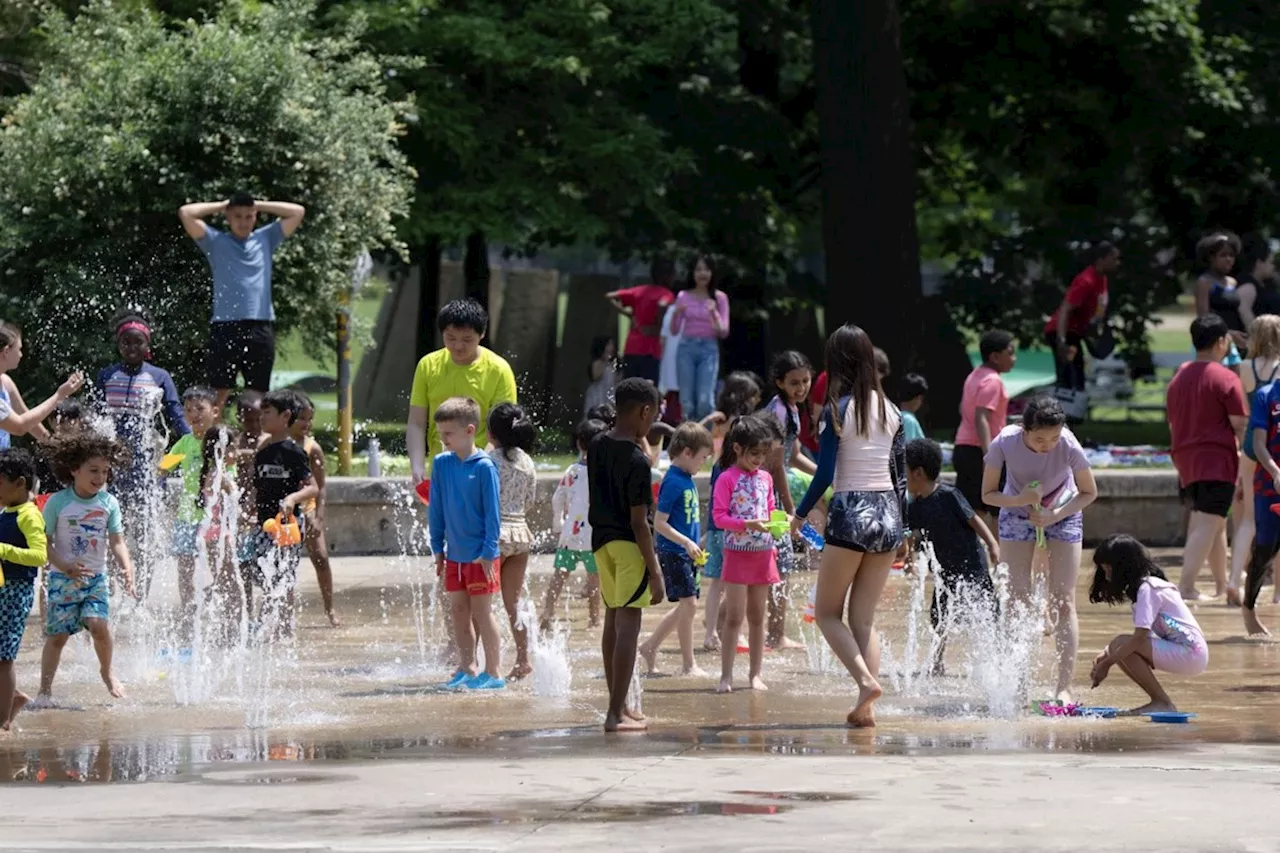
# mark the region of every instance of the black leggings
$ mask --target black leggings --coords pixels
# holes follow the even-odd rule
[[[1256,603],[1271,563],[1280,548],[1280,542],[1269,544],[1258,543],[1255,539],[1247,569],[1245,594],[1243,604],[1245,608],[1251,610],[1255,609]]]

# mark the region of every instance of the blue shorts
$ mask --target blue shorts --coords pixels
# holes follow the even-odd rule
[[[697,579],[697,570],[691,557],[685,552],[671,552],[659,551],[657,555],[663,577],[668,602],[676,602],[688,598],[697,598],[699,594],[699,587]]]
[[[707,533],[706,550],[708,557],[707,563],[702,568],[702,575],[709,579],[720,579],[723,571],[723,532],[719,530],[712,530]]]
[[[46,635],[73,635],[83,629],[85,619],[100,619],[105,621],[109,619],[109,587],[106,573],[100,573],[87,578],[73,578],[52,570],[48,575],[48,594],[46,612]]]
[[[1020,542],[1032,542],[1036,540],[1036,531],[1025,508],[1013,510],[1006,508],[1000,510],[998,521],[998,537],[1001,541]],[[1045,540],[1068,543],[1081,543],[1083,538],[1082,513],[1076,513],[1044,529]]]
[[[0,661],[12,661],[16,659],[25,629],[28,616],[34,602],[35,579],[8,579],[0,589]]]
[[[1255,544],[1260,545],[1272,546],[1280,543],[1280,517],[1271,511],[1271,507],[1276,504],[1280,504],[1280,497],[1269,497],[1254,495]]]
[[[175,520],[170,552],[171,556],[195,556],[197,552],[197,541],[199,533],[199,523],[180,520]]]

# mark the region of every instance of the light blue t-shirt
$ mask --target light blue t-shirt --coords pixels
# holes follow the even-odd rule
[[[212,322],[252,321],[273,321],[272,288],[272,254],[285,239],[281,221],[277,219],[264,227],[256,229],[243,241],[205,224],[205,236],[196,241],[208,258],[213,277],[213,309]]]
[[[904,435],[904,440],[908,442],[915,439],[922,439],[926,437],[921,425],[914,413],[905,410],[901,410],[902,424]]]
[[[72,486],[51,495],[43,510],[43,515],[50,548],[54,549],[63,560],[82,563],[97,574],[105,573],[110,534],[123,533],[121,512],[117,499],[104,489],[89,499],[79,497]]]

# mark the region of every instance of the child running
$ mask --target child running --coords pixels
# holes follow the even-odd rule
[[[610,701],[603,726],[606,732],[641,731],[648,727],[639,714],[624,707],[634,670],[643,607],[661,602],[666,594],[648,518],[653,499],[649,460],[640,446],[658,417],[660,399],[656,387],[648,380],[633,377],[618,384],[615,394],[616,424],[611,431],[597,436],[588,449],[589,520],[592,530],[592,545],[599,573],[601,593],[606,612],[601,651]]]
[[[297,392],[303,406],[290,431],[290,437],[302,447],[308,458],[313,478],[318,490],[318,496],[306,502],[302,508],[305,526],[304,543],[316,573],[325,613],[331,627],[342,627],[334,607],[333,578],[324,526],[326,502],[326,473],[324,452],[311,433],[315,415],[315,406],[307,395]]]
[[[588,576],[583,595],[589,602],[589,629],[600,626],[600,598],[597,568],[591,548],[591,529],[589,521],[589,493],[587,477],[587,449],[596,436],[609,430],[604,421],[589,419],[580,423],[575,431],[575,440],[580,456],[564,473],[552,497],[552,527],[559,537],[559,544],[540,622],[540,631],[550,632],[557,603],[569,574],[581,564]]]
[[[105,488],[112,471],[120,467],[127,452],[116,441],[88,430],[58,440],[50,447],[50,461],[56,475],[67,487],[50,497],[43,510],[45,528],[51,538],[48,549],[47,610],[40,693],[34,705],[53,707],[52,688],[64,647],[71,636],[84,629],[91,635],[100,666],[100,674],[112,698],[122,698],[126,693],[112,671],[113,642],[109,626],[109,587],[107,575],[107,551],[114,559],[124,591],[136,599],[133,565],[123,534],[120,504]]]
[[[15,665],[29,613],[34,602],[36,580],[39,568],[47,562],[47,543],[43,517],[30,498],[35,484],[35,460],[28,451],[21,449],[0,449],[0,553],[0,731],[9,731],[16,716],[31,698],[17,689]]]
[[[930,543],[939,568],[930,611],[933,628],[940,636],[932,666],[934,675],[945,674],[944,659],[948,629],[951,625],[950,606],[957,601],[964,603],[978,602],[994,611],[996,607],[995,589],[979,543],[985,544],[993,566],[1000,561],[999,544],[989,528],[954,487],[939,482],[942,463],[942,451],[938,443],[928,439],[916,439],[906,444],[907,489],[913,500],[908,504],[907,517],[912,544],[919,548],[926,542]]]
[[[498,562],[501,527],[499,475],[494,459],[474,446],[481,416],[479,404],[469,398],[457,397],[444,400],[432,417],[445,451],[433,458],[428,510],[430,545],[435,558],[437,577],[442,579],[449,601],[460,666],[444,686],[451,689],[501,689],[507,685],[500,675],[500,640],[497,622],[492,612],[492,597],[502,591]],[[475,657],[477,631],[484,651],[485,669],[480,672]]]
[[[526,518],[527,509],[536,501],[537,471],[530,454],[537,441],[537,429],[521,407],[513,403],[499,403],[489,414],[488,433],[494,448],[490,454],[497,469],[500,489],[501,532],[499,540],[502,594],[516,648],[516,663],[506,679],[512,682],[527,677],[532,671],[528,655],[528,627],[519,611],[519,598],[524,589],[526,569],[533,540]]]
[[[294,629],[294,604],[301,545],[274,537],[263,525],[276,519],[282,528],[295,521],[300,508],[309,500],[316,498],[319,491],[311,472],[310,460],[302,449],[290,436],[290,431],[302,407],[302,401],[295,392],[283,390],[268,393],[261,400],[261,424],[267,440],[254,456],[254,487],[257,525],[254,535],[253,581],[264,591],[263,621],[271,638],[292,637]]]
[[[721,581],[724,586],[725,630],[727,637],[737,637],[745,618],[747,624],[750,666],[749,681],[752,690],[768,690],[761,677],[765,638],[765,619],[770,586],[780,582],[775,541],[767,525],[775,506],[773,478],[762,468],[772,448],[773,434],[769,424],[757,417],[740,418],[726,436],[719,462],[721,472],[712,495],[712,515],[719,529],[723,531],[723,565]],[[717,693],[732,692],[736,646],[722,641],[721,658],[722,664],[721,679]]]
[[[668,612],[651,635],[639,648],[649,673],[656,673],[656,654],[662,642],[673,630],[677,632],[682,656],[682,674],[700,678],[707,674],[694,663],[693,627],[698,595],[697,568],[704,555],[700,545],[700,499],[693,477],[701,470],[712,450],[711,434],[698,423],[686,422],[677,428],[667,449],[672,463],[662,482],[658,497],[655,527],[658,534],[656,548],[668,600],[678,605]]]
[[[216,392],[209,388],[198,386],[185,390],[182,398],[183,412],[191,432],[181,436],[171,449],[168,458],[173,464],[169,470],[182,478],[182,493],[177,510],[170,553],[177,558],[181,612],[179,631],[184,643],[189,645],[195,609],[195,593],[194,584],[198,534],[204,511],[201,484],[204,437],[216,419]]]
[[[1094,555],[1096,569],[1089,596],[1090,603],[1120,604],[1127,601],[1133,606],[1133,633],[1119,635],[1093,661],[1092,686],[1096,688],[1105,681],[1112,666],[1118,665],[1127,676],[1148,695],[1151,702],[1123,713],[1129,717],[1156,712],[1176,712],[1177,708],[1155,676],[1155,670],[1192,677],[1204,673],[1208,663],[1207,643],[1200,627],[1183,600],[1176,585],[1170,583],[1140,542],[1128,535],[1114,533],[1098,547]]]

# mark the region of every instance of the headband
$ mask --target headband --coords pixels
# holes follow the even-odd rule
[[[131,331],[137,331],[143,336],[147,343],[150,343],[151,337],[151,330],[144,322],[137,320],[132,320],[121,324],[117,329],[116,334],[117,339],[126,332]]]

